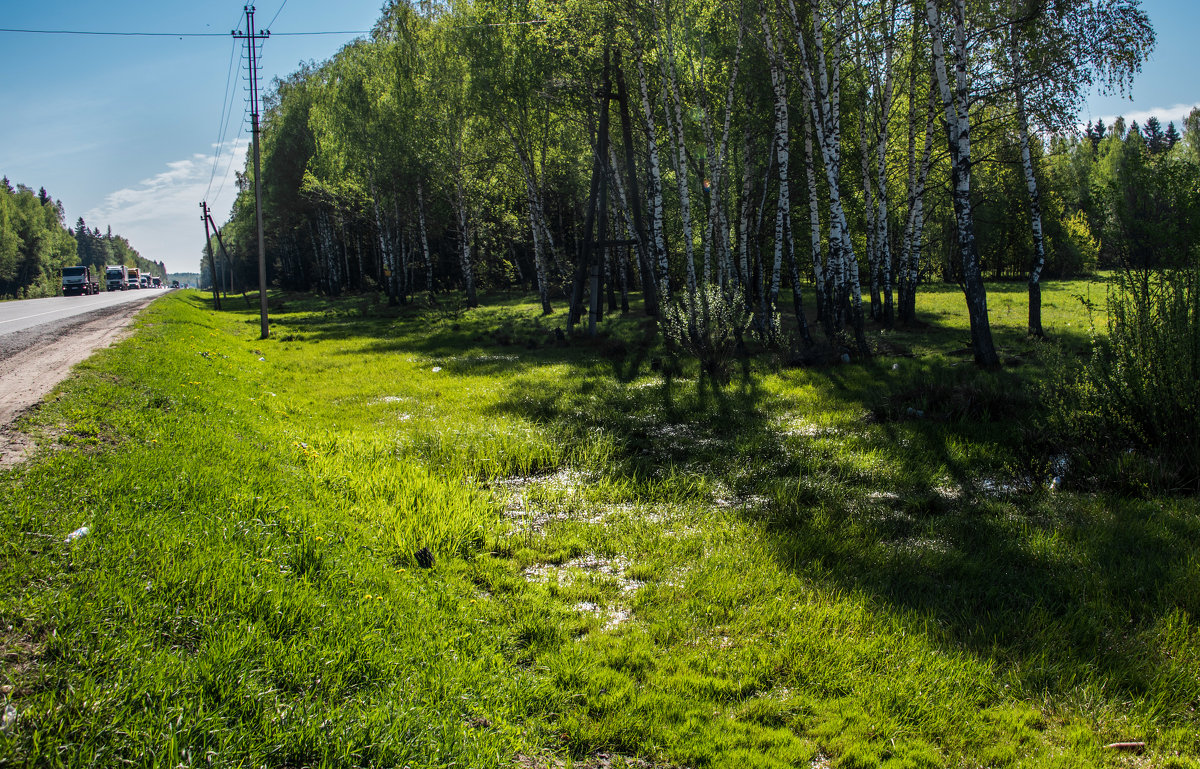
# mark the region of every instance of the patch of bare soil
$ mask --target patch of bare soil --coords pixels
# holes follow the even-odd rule
[[[32,439],[13,427],[17,417],[38,403],[60,382],[67,377],[73,367],[87,358],[96,350],[109,346],[127,335],[130,321],[146,304],[139,302],[115,306],[99,316],[94,314],[83,317],[81,321],[26,334],[12,334],[4,337],[2,364],[0,368],[0,469],[6,469],[22,462],[30,456],[34,447]]]

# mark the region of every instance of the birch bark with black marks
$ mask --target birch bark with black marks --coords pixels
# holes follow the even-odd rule
[[[819,203],[812,137],[812,121],[806,117],[802,122],[804,126],[805,172],[809,204],[810,254],[813,268],[815,301],[818,321],[822,324],[827,337],[832,338],[833,332],[827,308],[827,291],[825,271],[823,262],[821,224],[820,220]]]
[[[667,19],[660,47],[665,55],[659,58],[663,83],[662,96],[669,131],[672,135],[676,154],[675,162],[680,198],[680,212],[685,260],[685,272],[689,296],[695,296],[697,288],[688,166],[682,100],[675,59],[673,37],[670,27],[671,20]]]
[[[752,138],[751,127],[747,124],[743,138],[742,165],[742,190],[739,203],[737,246],[738,260],[738,278],[747,306],[751,306],[753,298],[750,291],[751,283],[749,268],[749,233],[752,207],[751,198],[753,176],[751,158],[751,144]]]
[[[637,231],[632,212],[621,177],[615,149],[610,145],[610,161],[608,169],[610,174],[610,185],[614,191],[617,203],[617,212],[621,219],[628,241],[639,242]],[[622,312],[626,314],[629,312],[628,246],[620,253],[624,254],[619,261],[619,278],[622,297]]]
[[[945,111],[951,159],[951,174],[958,246],[962,268],[963,286],[970,321],[971,337],[976,362],[983,367],[997,367],[999,360],[990,329],[986,293],[979,262],[978,245],[975,236],[972,204],[970,198],[972,163],[970,135],[968,86],[968,58],[964,0],[953,0],[953,49],[955,81],[952,89],[947,72],[941,15],[936,0],[925,0],[927,17],[932,39],[933,63]]]
[[[647,136],[648,168],[649,182],[647,192],[650,212],[650,237],[651,263],[657,271],[657,284],[660,302],[668,301],[670,297],[669,263],[664,239],[663,188],[660,157],[657,140],[657,132],[644,64],[642,48],[635,42],[635,57],[639,80],[639,90]]]
[[[800,332],[806,344],[812,343],[803,309],[799,276],[793,251],[794,246],[791,229],[790,186],[790,131],[786,76],[781,55],[765,7],[760,7],[760,15],[767,47],[771,81],[774,98],[775,129],[773,138],[779,185],[776,209],[774,254],[767,312],[772,314],[763,319],[767,323],[775,311],[781,280],[781,267],[785,257],[791,269],[793,286],[793,306]]]
[[[827,62],[823,27],[822,0],[810,0],[813,35],[813,52],[810,57],[795,0],[788,0],[788,7],[802,63],[802,82],[816,129],[829,191],[830,231],[830,264],[834,268],[833,289],[827,297],[835,330],[842,325],[843,307],[847,303],[859,354],[867,358],[870,353],[865,336],[858,265],[839,188],[841,155],[840,118],[841,78],[841,30],[840,9],[835,8],[832,21],[831,62]],[[815,85],[813,81],[814,68],[816,76]]]
[[[1018,47],[1015,23],[1009,27],[1009,53],[1011,62],[1018,133],[1022,164],[1028,194],[1034,252],[1028,279],[1028,334],[1037,338],[1045,338],[1041,320],[1041,275],[1045,262],[1045,249],[1042,214],[1039,191],[1034,172],[1030,147],[1030,133],[1025,98],[1024,72]]]
[[[936,118],[936,90],[930,85],[923,149],[919,165],[916,159],[915,138],[915,101],[910,118],[909,145],[909,171],[908,198],[909,206],[903,238],[903,248],[899,272],[900,280],[900,321],[910,324],[916,320],[915,309],[916,295],[920,281],[920,261],[924,239],[924,204],[928,177],[932,163],[932,152]]]
[[[739,15],[737,39],[725,95],[722,127],[719,139],[715,138],[706,98],[701,98],[701,120],[709,161],[709,177],[707,181],[708,203],[708,237],[705,244],[705,282],[711,282],[710,254],[717,262],[718,274],[723,276],[728,271],[731,259],[729,229],[725,214],[726,169],[728,157],[728,143],[734,108],[734,101],[744,43],[745,24]],[[700,90],[703,95],[703,73],[700,74]],[[718,282],[725,285],[725,280],[721,277]]]
[[[426,272],[426,291],[431,297],[433,293],[433,264],[430,252],[427,234],[423,188],[422,184],[419,180],[417,185],[418,205],[418,213],[419,233]]]
[[[882,70],[882,97],[877,115],[877,193],[878,213],[876,217],[878,259],[880,263],[884,297],[883,320],[885,327],[891,327],[894,319],[894,310],[892,276],[893,270],[889,224],[889,196],[887,158],[887,148],[890,136],[889,128],[894,95],[893,65],[895,42],[895,16],[896,6],[892,4],[890,16],[888,10],[888,0],[880,0],[881,18],[881,32],[884,51]],[[875,86],[878,92],[880,88],[880,70],[875,68]]]
[[[520,130],[514,131],[508,122],[504,121],[505,128],[520,164],[526,189],[526,198],[529,214],[537,287],[543,315],[550,315],[553,311],[549,298],[549,287],[545,247],[553,248],[553,244],[545,218],[541,198],[540,187],[532,159],[526,145],[525,132]]]
[[[380,263],[387,272],[389,279],[393,266],[393,260],[392,245],[389,241],[389,234],[382,217],[378,200],[378,195],[373,183],[371,183],[370,189],[380,256]],[[395,294],[390,280],[386,280],[385,284],[387,291],[389,304],[398,304],[398,298]]]

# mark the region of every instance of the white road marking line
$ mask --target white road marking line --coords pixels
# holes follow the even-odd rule
[[[0,324],[19,321],[37,317],[44,315],[65,312],[71,312],[77,308],[64,308],[62,309],[54,310],[27,316],[5,320],[0,320]]]

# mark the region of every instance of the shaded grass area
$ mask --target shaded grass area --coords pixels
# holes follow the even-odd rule
[[[272,340],[257,340],[257,318],[240,311],[213,315],[198,294],[178,295],[148,314],[135,338],[94,358],[29,421],[60,449],[0,478],[0,625],[18,726],[0,740],[2,763],[292,766],[599,765],[598,752],[672,766],[1195,766],[1200,753],[1200,554],[1200,518],[1193,500],[1051,493],[1046,484],[1069,447],[1047,446],[1037,434],[1038,346],[1024,340],[1021,285],[990,289],[999,345],[1012,366],[980,373],[961,355],[966,324],[955,288],[925,292],[919,329],[872,333],[893,357],[821,370],[785,369],[764,353],[721,387],[685,366],[676,374],[639,319],[612,317],[600,341],[560,343],[561,316],[540,317],[526,296],[502,296],[471,312],[448,305],[390,309],[364,299],[277,298]],[[1085,283],[1047,288],[1046,326],[1069,346],[1086,344]],[[1101,746],[1122,739],[1146,740],[1149,755],[1129,758]],[[414,565],[419,547],[435,552],[434,570]],[[70,546],[61,538],[82,524],[92,532]]]

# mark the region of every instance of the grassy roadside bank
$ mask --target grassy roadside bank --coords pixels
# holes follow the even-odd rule
[[[250,312],[211,313],[198,293],[171,295],[147,312],[135,337],[87,362],[30,421],[60,448],[0,478],[0,640],[16,723],[0,740],[0,764],[214,766],[553,766],[556,759],[581,765],[764,766],[1196,766],[1200,751],[1200,518],[1194,501],[1047,492],[1050,465],[1030,422],[1037,357],[1021,338],[1019,293],[992,299],[1002,349],[1019,366],[981,374],[958,355],[964,322],[949,291],[928,294],[922,331],[884,335],[895,356],[859,366],[777,372],[761,362],[723,388],[685,372],[664,378],[633,319],[596,344],[563,347],[523,297],[497,298],[479,310],[387,309],[360,300],[285,299],[264,342]],[[1047,328],[1077,345],[1086,339],[1085,285],[1066,285],[1047,293]],[[1140,758],[1102,749],[1116,740],[1146,740],[1150,751]],[[432,570],[416,564],[421,547],[437,558]],[[62,539],[85,524],[91,532],[68,546]]]

